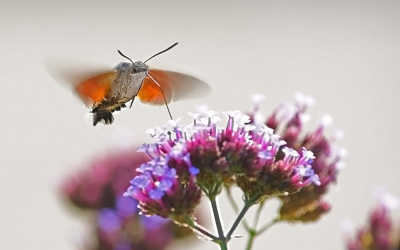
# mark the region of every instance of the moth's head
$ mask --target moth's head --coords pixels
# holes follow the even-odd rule
[[[133,63],[135,73],[146,72],[150,69],[149,68],[147,65],[140,61],[137,61]]]
[[[137,62],[122,62],[117,65],[114,69],[116,71],[128,71],[132,74],[143,72],[147,72],[149,69],[149,67],[147,65],[140,61],[135,61]]]

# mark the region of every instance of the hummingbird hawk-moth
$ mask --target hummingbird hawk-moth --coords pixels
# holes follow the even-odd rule
[[[79,73],[74,76],[74,71],[55,70],[56,77],[68,81],[83,102],[91,107],[90,113],[93,113],[93,126],[100,122],[106,124],[110,124],[114,121],[113,112],[118,111],[125,107],[128,102],[132,105],[135,98],[138,97],[142,103],[157,106],[166,105],[170,116],[172,120],[172,117],[167,104],[173,101],[177,101],[202,97],[211,91],[209,85],[198,79],[192,76],[176,72],[157,69],[151,69],[145,63],[154,57],[165,52],[178,44],[175,44],[151,57],[144,62],[138,61],[133,61],[118,50],[119,54],[130,61],[120,63],[111,70],[96,73],[92,75],[84,74],[84,77],[79,77]]]

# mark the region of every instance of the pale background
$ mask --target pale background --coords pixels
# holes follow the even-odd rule
[[[317,102],[310,112],[313,118],[308,128],[314,128],[320,116],[328,112],[334,119],[334,125],[344,130],[346,135],[338,144],[346,148],[349,154],[345,159],[347,166],[339,176],[338,186],[327,196],[334,206],[331,213],[316,224],[294,226],[281,224],[273,228],[262,238],[258,239],[255,249],[344,249],[339,222],[348,217],[358,225],[362,224],[375,201],[370,190],[377,184],[386,184],[395,195],[400,196],[399,132],[400,32],[400,1],[215,1],[139,1],[127,0],[105,1],[1,1],[0,2],[0,73],[1,79],[0,102],[1,117],[0,130],[0,249],[75,249],[75,241],[83,225],[59,201],[55,187],[60,176],[71,172],[96,155],[112,149],[121,136],[139,142],[148,139],[144,132],[146,128],[164,124],[168,118],[165,108],[147,107],[135,101],[132,109],[116,114],[114,125],[93,127],[84,117],[88,110],[68,89],[54,81],[45,71],[44,60],[50,56],[68,56],[113,66],[123,59],[115,52],[118,48],[133,59],[142,60],[178,41],[178,46],[148,63],[174,65],[190,69],[212,86],[213,92],[207,99],[172,104],[170,108],[175,117],[184,116],[198,103],[206,103],[213,109],[219,111],[251,108],[250,94],[263,93],[267,97],[260,109],[266,115],[282,100],[293,101],[293,94],[298,91],[314,96]],[[232,240],[231,249],[244,249],[245,238]],[[223,211],[224,221],[229,226],[235,213],[228,209]],[[210,243],[201,243],[191,249],[217,248]]]

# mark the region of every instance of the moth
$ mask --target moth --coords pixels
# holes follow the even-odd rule
[[[203,97],[212,91],[210,86],[198,78],[185,74],[171,71],[149,68],[146,62],[158,55],[164,53],[179,44],[177,42],[168,48],[154,55],[145,61],[133,61],[118,50],[118,53],[128,61],[120,63],[111,70],[102,71],[94,73],[82,73],[82,69],[76,70],[76,74],[71,70],[62,70],[62,65],[59,67],[52,67],[53,75],[66,81],[73,87],[74,91],[87,106],[91,106],[91,112],[93,115],[93,124],[94,126],[100,122],[104,124],[112,124],[114,120],[113,112],[122,110],[129,101],[131,107],[136,97],[138,97],[142,103],[157,106],[166,105],[170,118],[172,118],[168,105],[171,101],[177,101],[187,99],[194,99]]]

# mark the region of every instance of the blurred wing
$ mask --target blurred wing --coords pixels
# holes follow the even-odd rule
[[[118,73],[113,71],[114,72],[110,72],[104,73],[88,79],[82,82],[76,86],[75,90],[81,98],[85,103],[91,103],[95,102],[96,103],[101,102],[108,92],[110,91],[112,83],[114,80]]]
[[[148,73],[153,79],[147,77],[145,78],[141,87],[138,93],[138,97],[140,98],[141,102],[146,104],[153,105],[164,105],[165,101],[169,104],[171,101],[171,97],[172,95],[170,86],[168,83],[170,80],[169,76],[164,71],[158,70],[150,70]],[[154,79],[158,83],[158,85],[152,80]],[[165,100],[164,99],[165,96]]]
[[[166,99],[167,103],[183,100],[193,99],[197,99],[205,96],[211,92],[211,87],[207,84],[200,80],[192,76],[176,72],[163,70],[151,69],[148,74],[154,79],[155,79],[160,86],[163,91],[163,93],[150,77],[146,77],[138,94],[138,96],[143,103],[153,105],[163,105],[165,104],[162,93],[164,94]]]
[[[110,67],[90,62],[85,62],[74,60],[67,58],[50,58],[44,61],[46,70],[52,78],[61,83],[66,85],[74,90],[86,105],[90,105],[94,102],[98,102],[102,100],[105,95],[110,89],[112,82],[116,76],[116,72],[110,72]]]

